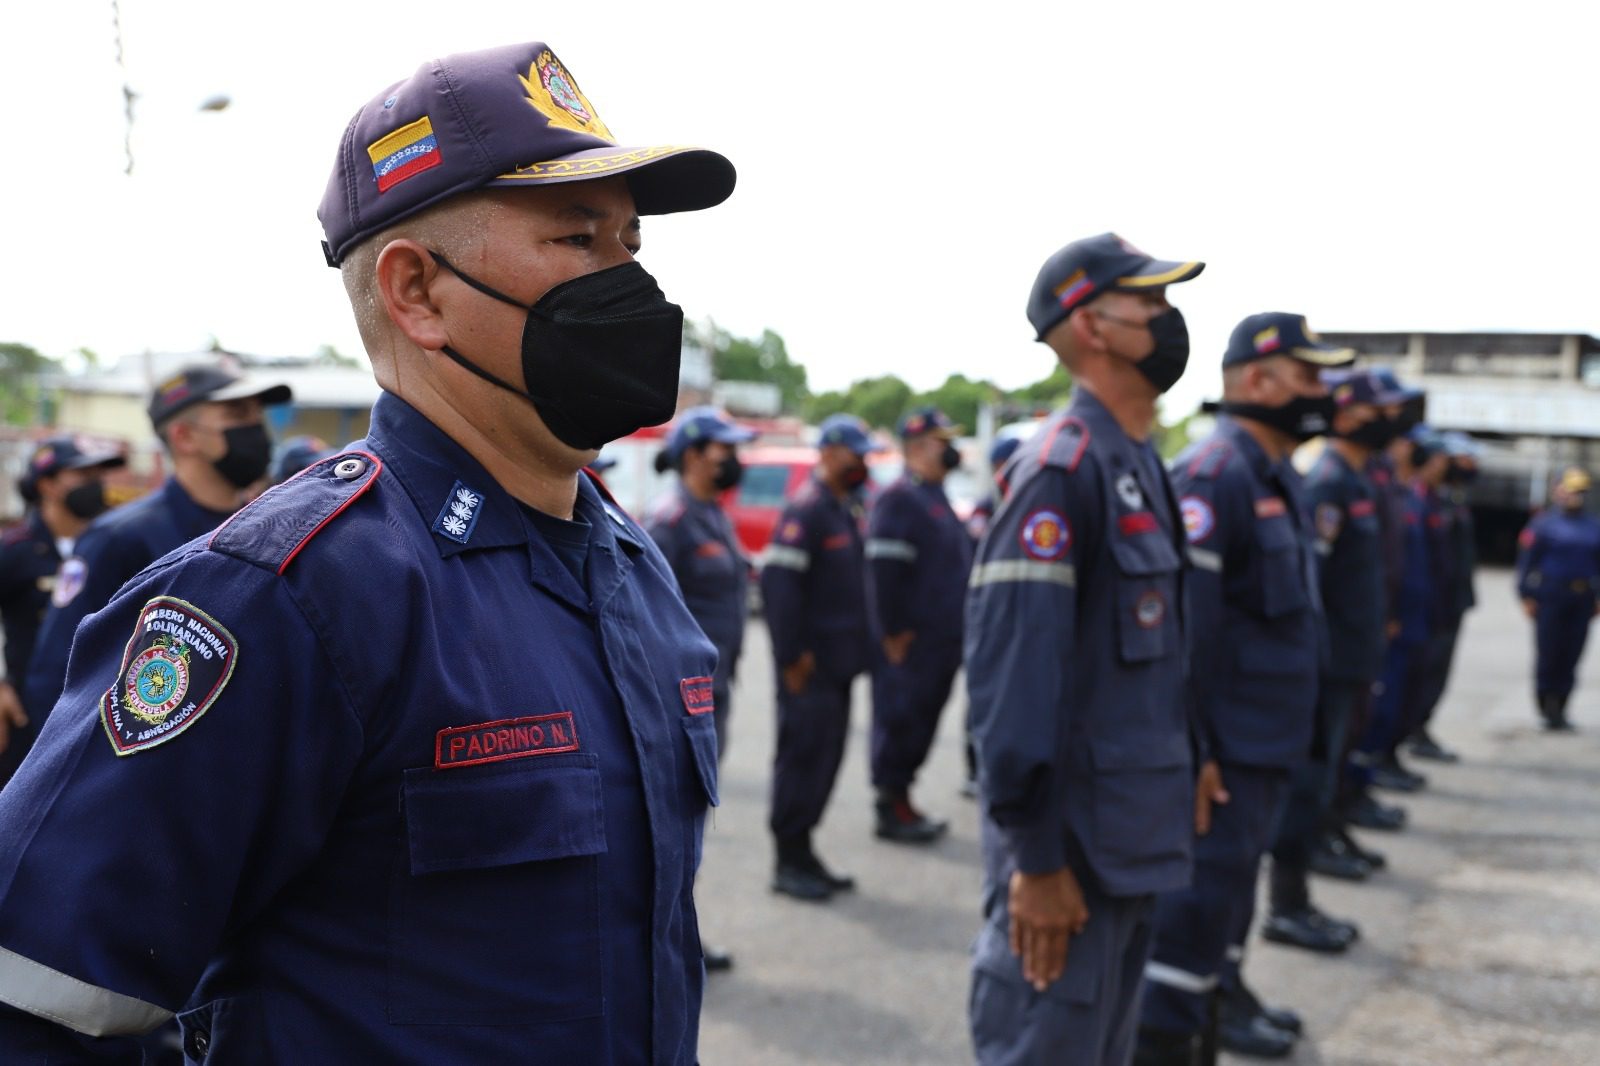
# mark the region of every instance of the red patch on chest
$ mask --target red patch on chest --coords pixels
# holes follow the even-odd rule
[[[443,769],[579,750],[579,745],[572,712],[559,712],[552,714],[512,719],[448,728],[439,731],[436,736],[435,769]]]
[[[683,679],[680,683],[680,689],[686,710],[691,715],[711,713],[714,709],[714,695],[712,678],[704,676]]]

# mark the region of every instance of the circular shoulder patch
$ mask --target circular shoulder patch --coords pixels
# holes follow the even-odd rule
[[[1071,530],[1067,521],[1059,512],[1049,509],[1037,509],[1026,516],[1020,531],[1019,539],[1024,552],[1032,558],[1047,561],[1055,561],[1064,557],[1071,545]]]
[[[1204,499],[1194,496],[1186,496],[1181,500],[1180,507],[1187,538],[1191,543],[1199,543],[1211,535],[1216,525],[1214,512],[1210,504]]]

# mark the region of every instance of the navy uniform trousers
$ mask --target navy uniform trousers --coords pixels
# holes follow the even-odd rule
[[[1562,591],[1540,595],[1535,628],[1537,660],[1536,673],[1536,690],[1539,695],[1567,695],[1574,689],[1576,668],[1587,641],[1590,624],[1595,608],[1595,594],[1586,587],[1583,591]]]

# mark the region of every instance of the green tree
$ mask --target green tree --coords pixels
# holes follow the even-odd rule
[[[913,392],[908,384],[893,374],[866,379],[852,383],[847,393],[848,410],[871,426],[893,430],[911,405]]]
[[[808,423],[815,424],[832,415],[848,411],[848,397],[844,391],[831,390],[826,392],[811,395],[805,403],[802,410],[803,416]]]
[[[758,339],[737,337],[710,322],[700,328],[686,323],[686,339],[711,351],[713,371],[717,380],[764,382],[777,385],[781,393],[783,410],[788,413],[800,413],[809,395],[805,368],[791,359],[784,340],[777,332],[767,328]]]
[[[1058,364],[1045,378],[1008,394],[1006,399],[1018,405],[1033,407],[1056,407],[1066,400],[1070,393],[1072,384],[1071,377],[1064,367]]]
[[[346,368],[358,368],[361,364],[357,359],[343,354],[334,346],[330,344],[322,344],[317,350],[314,357],[318,364]]]
[[[965,427],[967,432],[973,432],[977,425],[979,409],[982,405],[999,399],[1003,394],[993,383],[985,380],[973,380],[960,373],[953,373],[937,388],[917,395],[912,403],[913,407],[932,405],[938,408],[955,422]]]
[[[31,346],[15,342],[2,342],[0,346],[0,421],[15,425],[30,425],[37,421],[41,391],[40,377],[45,374],[60,372],[61,367],[57,361],[43,355]]]

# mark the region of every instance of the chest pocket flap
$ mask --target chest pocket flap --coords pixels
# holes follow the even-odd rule
[[[597,755],[575,753],[515,759],[498,765],[443,770],[421,769],[405,771],[402,787],[410,870],[413,875],[496,867],[602,853],[606,850],[600,774]]]
[[[1119,648],[1122,659],[1129,663],[1153,661],[1178,652],[1178,574],[1181,563],[1175,547],[1162,531],[1126,535],[1108,529],[1113,558],[1116,565],[1115,594]]]
[[[1259,584],[1262,614],[1268,618],[1275,618],[1305,610],[1310,606],[1305,587],[1306,576],[1302,566],[1296,528],[1287,516],[1270,517],[1255,520],[1255,538],[1260,557]]]

